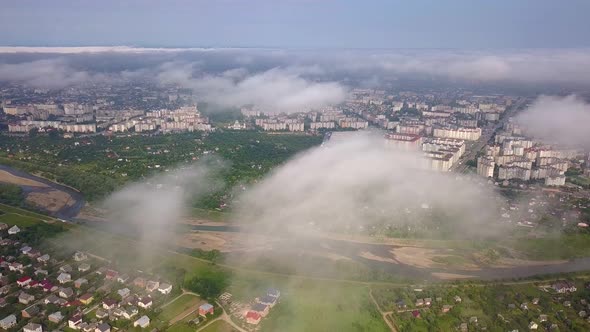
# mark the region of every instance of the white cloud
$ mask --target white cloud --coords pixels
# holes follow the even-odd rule
[[[590,133],[587,126],[590,122],[590,105],[583,100],[573,95],[565,97],[547,96],[540,96],[532,105],[517,116],[516,121],[522,125],[530,134],[548,143],[555,143],[582,148],[590,148]]]
[[[157,77],[163,84],[175,84],[193,89],[199,97],[208,102],[227,107],[237,107],[249,104],[254,104],[269,112],[295,112],[342,102],[346,94],[345,88],[336,82],[313,82],[303,78],[298,68],[276,68],[261,72],[248,75],[246,70],[241,68],[229,70],[218,75],[204,74],[193,76],[195,65],[184,63],[168,63],[163,65]]]

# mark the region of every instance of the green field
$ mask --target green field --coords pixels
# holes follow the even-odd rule
[[[232,332],[236,330],[230,325],[226,322],[222,320],[219,320],[214,322],[202,330],[202,332]]]
[[[195,328],[190,326],[186,323],[182,322],[180,322],[171,326],[167,329],[165,330],[168,332],[193,332],[197,330]]]
[[[173,302],[169,304],[163,308],[159,318],[163,320],[168,321],[174,318],[183,312],[190,308],[197,309],[198,305],[202,302],[200,298],[194,295],[190,294],[183,294]]]
[[[0,216],[0,222],[3,222],[9,225],[15,225],[21,228],[26,228],[41,222],[41,220],[35,217],[33,217],[12,213],[6,213],[1,215]]]
[[[280,302],[271,310],[269,315],[261,323],[262,331],[388,331],[388,328],[369,297],[368,287],[362,285],[346,284],[336,284],[326,281],[291,280],[280,288],[282,293]]]

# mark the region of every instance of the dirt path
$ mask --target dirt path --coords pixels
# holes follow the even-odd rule
[[[223,320],[234,328],[240,332],[249,332],[236,324],[232,321],[230,316],[226,313],[225,309],[218,303],[216,301],[216,303],[223,311],[222,315],[213,320],[210,321],[206,324],[198,329],[197,328],[197,332],[202,330],[214,322],[219,320]]]
[[[372,289],[369,289],[369,294],[372,301],[375,306],[382,316],[383,319],[388,326],[392,332],[397,332],[396,328],[390,320],[389,320],[387,316],[391,315],[393,311],[383,312],[379,305],[373,296],[372,291]]]

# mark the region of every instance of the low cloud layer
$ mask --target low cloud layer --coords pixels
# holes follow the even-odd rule
[[[572,95],[567,97],[545,96],[541,96],[529,107],[516,117],[516,121],[524,127],[528,133],[548,143],[556,143],[568,146],[586,149],[590,147],[590,135],[588,129],[588,123],[590,123],[590,104],[578,97]]]
[[[204,101],[225,107],[238,107],[249,104],[256,105],[266,112],[297,112],[339,103],[344,101],[346,94],[345,87],[335,82],[313,82],[302,77],[303,68],[276,68],[253,74],[242,68],[228,70],[218,75],[204,74],[193,75],[194,64],[180,64],[168,63],[163,65],[157,77],[164,84],[173,84],[192,89]]]
[[[107,212],[107,219],[113,222],[110,227],[118,228],[119,231],[137,235],[141,245],[145,246],[144,251],[148,257],[154,244],[170,245],[169,241],[177,230],[178,225],[190,214],[190,206],[199,198],[220,188],[221,183],[218,177],[218,172],[224,168],[224,164],[216,159],[209,159],[193,165],[162,173],[141,182],[131,184],[114,193],[105,200],[101,207]]]
[[[74,70],[64,59],[55,58],[57,59],[47,59],[21,63],[11,64],[0,64],[0,80],[4,81],[22,83],[29,86],[43,88],[62,88],[70,86],[90,82],[98,77],[85,71]]]
[[[467,83],[516,83],[531,86],[539,84],[577,86],[590,86],[590,49],[520,50],[501,51],[479,50],[318,50],[244,49],[160,49],[121,47],[84,47],[80,48],[0,48],[0,80],[5,81],[15,81],[31,85],[60,88],[99,78],[112,79],[127,79],[141,75],[141,79],[156,78],[164,82],[183,84],[215,96],[210,98],[222,104],[231,105],[244,102],[259,101],[269,106],[298,107],[293,98],[305,98],[314,104],[341,99],[342,87],[338,82],[361,83],[368,80],[383,81],[402,78],[448,80]],[[276,100],[269,101],[268,93],[277,93]],[[261,93],[252,93],[252,88],[260,88]],[[236,71],[246,75],[236,76]],[[268,89],[270,84],[276,89]]]
[[[341,142],[334,142],[304,153],[271,173],[268,177],[248,191],[240,198],[241,208],[236,209],[236,220],[258,230],[279,236],[310,235],[322,232],[366,232],[376,229],[383,231],[398,229],[402,231],[424,229],[460,238],[492,232],[497,211],[495,195],[491,190],[468,177],[429,171],[426,160],[418,154],[392,150],[378,134],[355,134]]]

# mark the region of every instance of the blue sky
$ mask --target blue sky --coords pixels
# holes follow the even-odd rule
[[[580,0],[559,1],[537,0],[370,0],[366,1],[336,0],[170,0],[163,1],[145,0],[88,0],[16,1],[2,0],[0,7],[0,45],[27,46],[131,45],[157,47],[267,47],[312,48],[531,48],[590,47],[590,18],[590,1]]]

